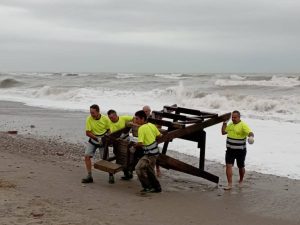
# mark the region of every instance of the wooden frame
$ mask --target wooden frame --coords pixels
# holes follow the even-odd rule
[[[148,121],[160,127],[164,127],[166,129],[160,129],[163,135],[163,136],[156,141],[159,143],[164,143],[162,151],[157,161],[160,166],[167,169],[171,169],[203,178],[215,183],[219,183],[219,177],[210,173],[205,170],[206,133],[204,129],[230,119],[232,113],[227,113],[220,116],[215,113],[211,113],[189,108],[177,107],[177,105],[173,105],[171,106],[164,106],[162,111],[153,111],[151,116]],[[168,145],[174,138],[178,138],[191,141],[198,143],[199,153],[199,168],[193,166],[171,157],[167,155]],[[104,140],[105,145],[104,160],[109,161],[113,160],[115,158],[108,158],[108,148],[109,144],[114,143],[121,133],[126,132],[131,128],[127,127],[122,130],[107,136]],[[132,128],[136,125],[131,124]],[[104,165],[107,165],[106,161]],[[100,170],[109,171],[103,169]],[[97,166],[98,170],[99,166]]]

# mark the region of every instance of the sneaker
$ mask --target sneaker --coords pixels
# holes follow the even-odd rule
[[[132,173],[127,173],[129,174],[123,174],[125,175],[120,178],[123,180],[131,180],[133,177]]]
[[[90,176],[85,177],[87,178],[83,178],[81,182],[84,183],[93,183],[93,178]]]
[[[140,191],[142,193],[150,193],[151,188],[150,190],[150,188],[145,188]]]
[[[163,190],[160,188],[152,188],[148,191],[151,193],[159,193]]]

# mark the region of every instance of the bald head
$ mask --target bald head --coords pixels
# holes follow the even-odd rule
[[[151,110],[150,106],[147,105],[143,107],[143,110],[147,116],[148,118],[151,114]]]

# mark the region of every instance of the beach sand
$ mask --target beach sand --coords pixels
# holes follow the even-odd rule
[[[164,225],[171,224],[177,225],[190,224],[273,224],[300,224],[300,181],[271,175],[266,175],[247,171],[244,187],[240,189],[235,185],[232,191],[223,191],[226,182],[224,166],[210,161],[206,161],[206,170],[221,177],[219,186],[200,178],[169,170],[162,169],[163,174],[160,180],[163,189],[163,193],[142,195],[138,194],[141,188],[136,176],[130,181],[124,181],[120,180],[121,173],[117,174],[115,184],[108,184],[108,175],[104,172],[93,170],[94,184],[81,185],[81,180],[86,174],[83,160],[84,124],[86,113],[44,109],[25,106],[20,103],[0,102],[0,158],[0,224],[113,224],[160,224]],[[170,151],[169,154],[186,162],[197,165],[197,158]],[[18,135],[6,134],[7,130],[18,130]],[[234,182],[237,182],[237,170],[235,170]]]

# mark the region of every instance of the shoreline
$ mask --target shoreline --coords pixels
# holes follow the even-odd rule
[[[141,188],[136,175],[132,181],[126,182],[120,180],[122,173],[116,173],[116,184],[108,184],[108,174],[101,171],[93,170],[95,184],[84,185],[80,183],[82,177],[86,175],[83,159],[83,148],[84,136],[78,127],[84,127],[85,114],[80,112],[69,112],[30,107],[12,102],[5,102],[7,107],[0,107],[1,131],[15,129],[20,132],[16,135],[0,132],[0,191],[4,193],[0,198],[0,224],[126,224],[171,224],[175,225],[190,224],[222,224],[226,225],[239,224],[300,224],[300,219],[298,214],[300,210],[299,201],[300,181],[274,175],[268,175],[250,171],[246,172],[244,188],[240,189],[235,185],[232,191],[223,191],[226,181],[224,165],[210,161],[206,161],[206,170],[220,177],[220,182],[219,186],[203,179],[175,171],[162,169],[162,176],[160,180],[163,189],[162,193],[141,197],[138,193]],[[198,165],[198,158],[168,150],[168,155],[194,165]],[[234,183],[238,181],[238,170],[234,168]]]
[[[207,170],[220,176],[221,182],[218,186],[201,178],[192,176],[175,171],[162,169],[162,176],[160,180],[163,189],[162,193],[142,196],[138,193],[141,188],[136,175],[134,173],[134,179],[128,182],[120,179],[122,173],[116,173],[116,184],[108,184],[108,174],[97,170],[93,170],[94,183],[85,185],[80,183],[82,177],[86,175],[83,159],[79,153],[81,145],[64,142],[57,140],[0,133],[0,190],[3,194],[0,198],[0,217],[1,224],[118,224],[146,224],[156,223],[181,225],[186,223],[193,224],[215,224],[279,224],[299,224],[300,220],[298,213],[300,209],[298,201],[300,181],[269,175],[265,175],[253,172],[247,172],[244,185],[241,189],[236,186],[230,191],[223,191],[225,175],[221,165],[207,164]],[[173,152],[169,153],[192,164],[198,162],[191,157]],[[237,181],[237,169],[233,180]]]
[[[84,143],[86,142],[86,138],[84,130],[85,124],[85,119],[89,112],[85,112],[76,110],[50,109],[41,107],[28,106],[24,103],[20,102],[4,101],[0,100],[0,131],[18,131],[18,134],[30,136],[33,136],[39,139],[45,139],[71,143],[81,145],[84,149]],[[248,170],[246,165],[246,171],[248,172],[285,178],[300,181],[300,179],[292,178],[288,176],[284,176],[270,173],[263,173],[252,170]],[[199,158],[192,155],[175,151],[171,149],[167,149],[174,155],[178,154],[181,157],[187,157],[192,159],[199,160]],[[212,160],[206,160],[206,164],[217,164],[220,168],[225,166],[225,164]],[[224,154],[225,156],[225,149]]]

